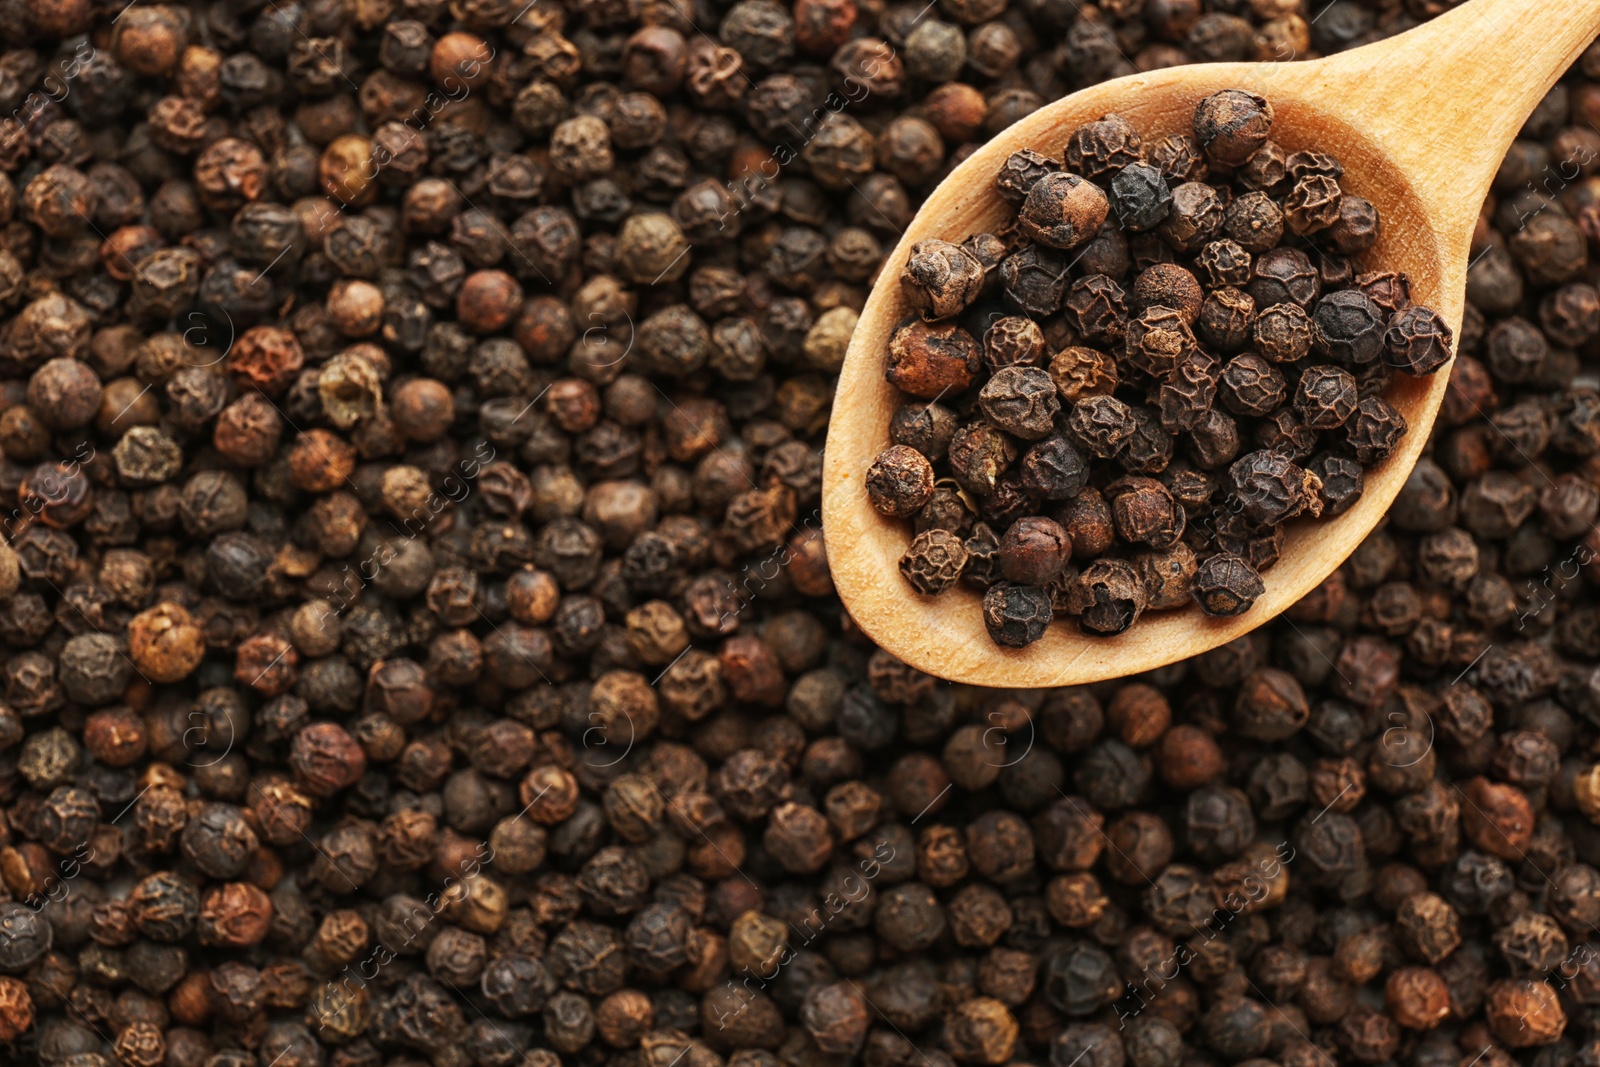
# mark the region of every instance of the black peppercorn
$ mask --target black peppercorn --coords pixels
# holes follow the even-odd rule
[[[1193,593],[1196,601],[1208,615],[1229,617],[1241,614],[1249,610],[1264,591],[1264,584],[1255,569],[1238,556],[1220,552],[1201,563],[1195,575]]]
[[[968,563],[968,554],[958,533],[943,529],[935,528],[919,533],[899,563],[901,572],[916,590],[926,596],[935,596],[952,587],[961,576]]]
[[[1110,179],[1109,197],[1111,208],[1120,224],[1130,232],[1141,232],[1154,229],[1165,219],[1173,200],[1165,178],[1158,168],[1142,162],[1133,162],[1117,171]]]
[[[981,293],[986,273],[983,264],[963,247],[940,241],[924,241],[914,245],[901,278],[902,287],[912,305],[930,322],[958,315],[974,302]]]
[[[996,425],[1008,433],[1026,440],[1037,440],[1050,434],[1060,405],[1051,375],[1035,367],[1008,366],[995,372],[979,392],[979,403],[985,415]]]
[[[1006,647],[1021,648],[1038,640],[1044,635],[1052,617],[1050,598],[1041,588],[1003,582],[990,587],[983,597],[983,615],[986,628],[995,642]]]
[[[1245,163],[1267,141],[1274,115],[1272,107],[1264,98],[1241,90],[1225,90],[1204,98],[1196,108],[1193,121],[1194,136],[1213,162],[1228,166],[1238,166]]]
[[[896,517],[910,516],[921,508],[933,491],[933,470],[926,457],[916,450],[904,445],[893,445],[880,454],[869,471],[866,481],[868,495],[874,507],[885,515]]]

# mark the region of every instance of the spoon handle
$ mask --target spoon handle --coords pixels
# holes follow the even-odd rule
[[[1406,34],[1324,60],[1328,77],[1340,85],[1343,113],[1358,116],[1362,127],[1413,182],[1418,194],[1432,201],[1430,215],[1442,225],[1440,236],[1459,240],[1463,254],[1478,212],[1502,159],[1529,114],[1560,76],[1600,32],[1600,0],[1472,0]],[[1576,178],[1581,160],[1552,161],[1548,175],[1551,195]]]

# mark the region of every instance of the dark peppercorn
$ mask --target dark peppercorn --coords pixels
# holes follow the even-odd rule
[[[1046,371],[1033,367],[1009,366],[997,370],[979,392],[979,403],[985,415],[996,425],[1008,433],[1027,440],[1037,440],[1051,433],[1059,406],[1055,385]]]
[[[997,179],[997,187],[1001,196],[1013,203],[1020,204],[1025,201],[1032,188],[1042,178],[1059,170],[1059,166],[1045,156],[1030,149],[1024,149],[1010,155],[1003,165]]]
[[[1211,557],[1202,563],[1197,571],[1194,582],[1194,597],[1206,614],[1217,616],[1233,616],[1245,613],[1264,592],[1264,584],[1255,569],[1238,556],[1222,553]]]
[[[1113,635],[1126,631],[1144,610],[1148,601],[1144,586],[1131,565],[1119,560],[1098,560],[1087,567],[1067,585],[1066,598],[1068,611],[1078,618],[1080,628],[1087,633]]]
[[[1097,343],[1115,342],[1123,337],[1127,329],[1128,311],[1124,290],[1111,278],[1102,274],[1090,274],[1072,283],[1064,298],[1065,310],[1070,320],[1087,340]]]
[[[1131,411],[1125,404],[1111,396],[1099,395],[1083,396],[1072,408],[1065,419],[1065,429],[1070,440],[1082,450],[1100,459],[1113,458],[1133,435],[1137,427]]]
[[[1157,168],[1142,162],[1133,162],[1116,172],[1110,179],[1109,197],[1111,208],[1120,224],[1129,231],[1140,232],[1154,229],[1165,219],[1172,203],[1172,197],[1165,178]]]
[[[1451,358],[1452,335],[1450,329],[1436,313],[1418,305],[1410,305],[1394,314],[1383,337],[1385,362],[1408,374],[1423,375],[1433,373]]]
[[[1318,349],[1342,363],[1359,365],[1374,362],[1384,351],[1384,317],[1377,305],[1358,290],[1340,290],[1326,295],[1317,303],[1313,316],[1317,329]]]
[[[1003,292],[1008,303],[1016,309],[1040,320],[1061,309],[1069,283],[1069,262],[1058,252],[1040,245],[1030,245],[1004,259],[999,267]]]
[[[1355,414],[1346,426],[1349,446],[1358,462],[1369,467],[1384,460],[1392,453],[1406,429],[1405,419],[1380,397],[1365,397],[1359,402]]]
[[[1224,205],[1215,188],[1202,182],[1192,181],[1175,186],[1172,191],[1172,202],[1165,218],[1156,229],[1161,238],[1177,252],[1194,254],[1222,233],[1224,222]]]
[[[1294,394],[1294,409],[1307,426],[1316,430],[1332,430],[1344,425],[1355,411],[1358,403],[1358,393],[1354,377],[1342,369],[1326,365],[1319,365],[1308,368],[1302,373]]]
[[[1050,597],[1039,587],[1002,583],[990,587],[983,597],[983,615],[986,628],[995,642],[1006,647],[1020,648],[1039,640],[1044,634],[1052,618]]]
[[[900,571],[918,592],[928,596],[935,596],[952,587],[961,576],[968,563],[968,553],[958,533],[943,529],[935,528],[919,533],[900,562]]]

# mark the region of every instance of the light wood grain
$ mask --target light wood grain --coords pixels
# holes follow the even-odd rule
[[[1379,243],[1361,259],[1364,269],[1404,270],[1413,280],[1413,300],[1435,308],[1459,335],[1471,230],[1500,161],[1529,112],[1600,30],[1600,0],[1472,0],[1402,36],[1315,62],[1194,65],[1113,80],[1050,104],[983,145],[933,192],[885,263],[856,328],[839,381],[824,458],[823,520],[829,559],[838,592],[856,622],[880,646],[914,667],[946,679],[981,685],[1034,687],[1078,684],[1140,672],[1204,652],[1266,623],[1309,592],[1342,563],[1387,512],[1423,449],[1447,386],[1449,369],[1421,381],[1397,375],[1388,397],[1411,427],[1396,455],[1367,475],[1364,497],[1335,520],[1292,524],[1281,560],[1265,577],[1267,592],[1246,616],[1211,620],[1194,607],[1146,614],[1124,635],[1109,639],[1083,636],[1071,619],[1054,623],[1042,640],[1020,651],[995,647],[982,625],[980,597],[963,587],[931,599],[915,595],[897,570],[910,538],[909,524],[884,518],[868,505],[863,472],[888,441],[887,426],[900,398],[884,378],[888,337],[910,313],[898,280],[913,243],[930,237],[954,241],[998,227],[1010,208],[993,193],[993,176],[1007,155],[1026,146],[1059,159],[1072,130],[1113,110],[1130,120],[1149,140],[1189,129],[1195,103],[1210,93],[1235,86],[1269,97],[1277,113],[1272,136],[1288,150],[1313,147],[1336,155],[1346,168],[1342,187],[1373,202],[1383,216]]]

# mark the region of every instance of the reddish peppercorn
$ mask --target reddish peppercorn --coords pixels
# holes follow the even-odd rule
[[[445,34],[436,41],[429,57],[429,73],[438,88],[453,96],[475,88],[490,75],[494,50],[484,39],[473,34],[459,31]]]
[[[289,758],[290,765],[295,772],[297,784],[307,792],[317,797],[329,797],[359,781],[366,768],[366,757],[361,748],[342,727],[332,723],[315,723],[307,726],[295,735]]]
[[[457,316],[467,328],[482,334],[494,333],[504,329],[515,319],[522,305],[523,293],[521,286],[511,275],[499,270],[482,270],[469,275],[462,284],[456,303]]]

